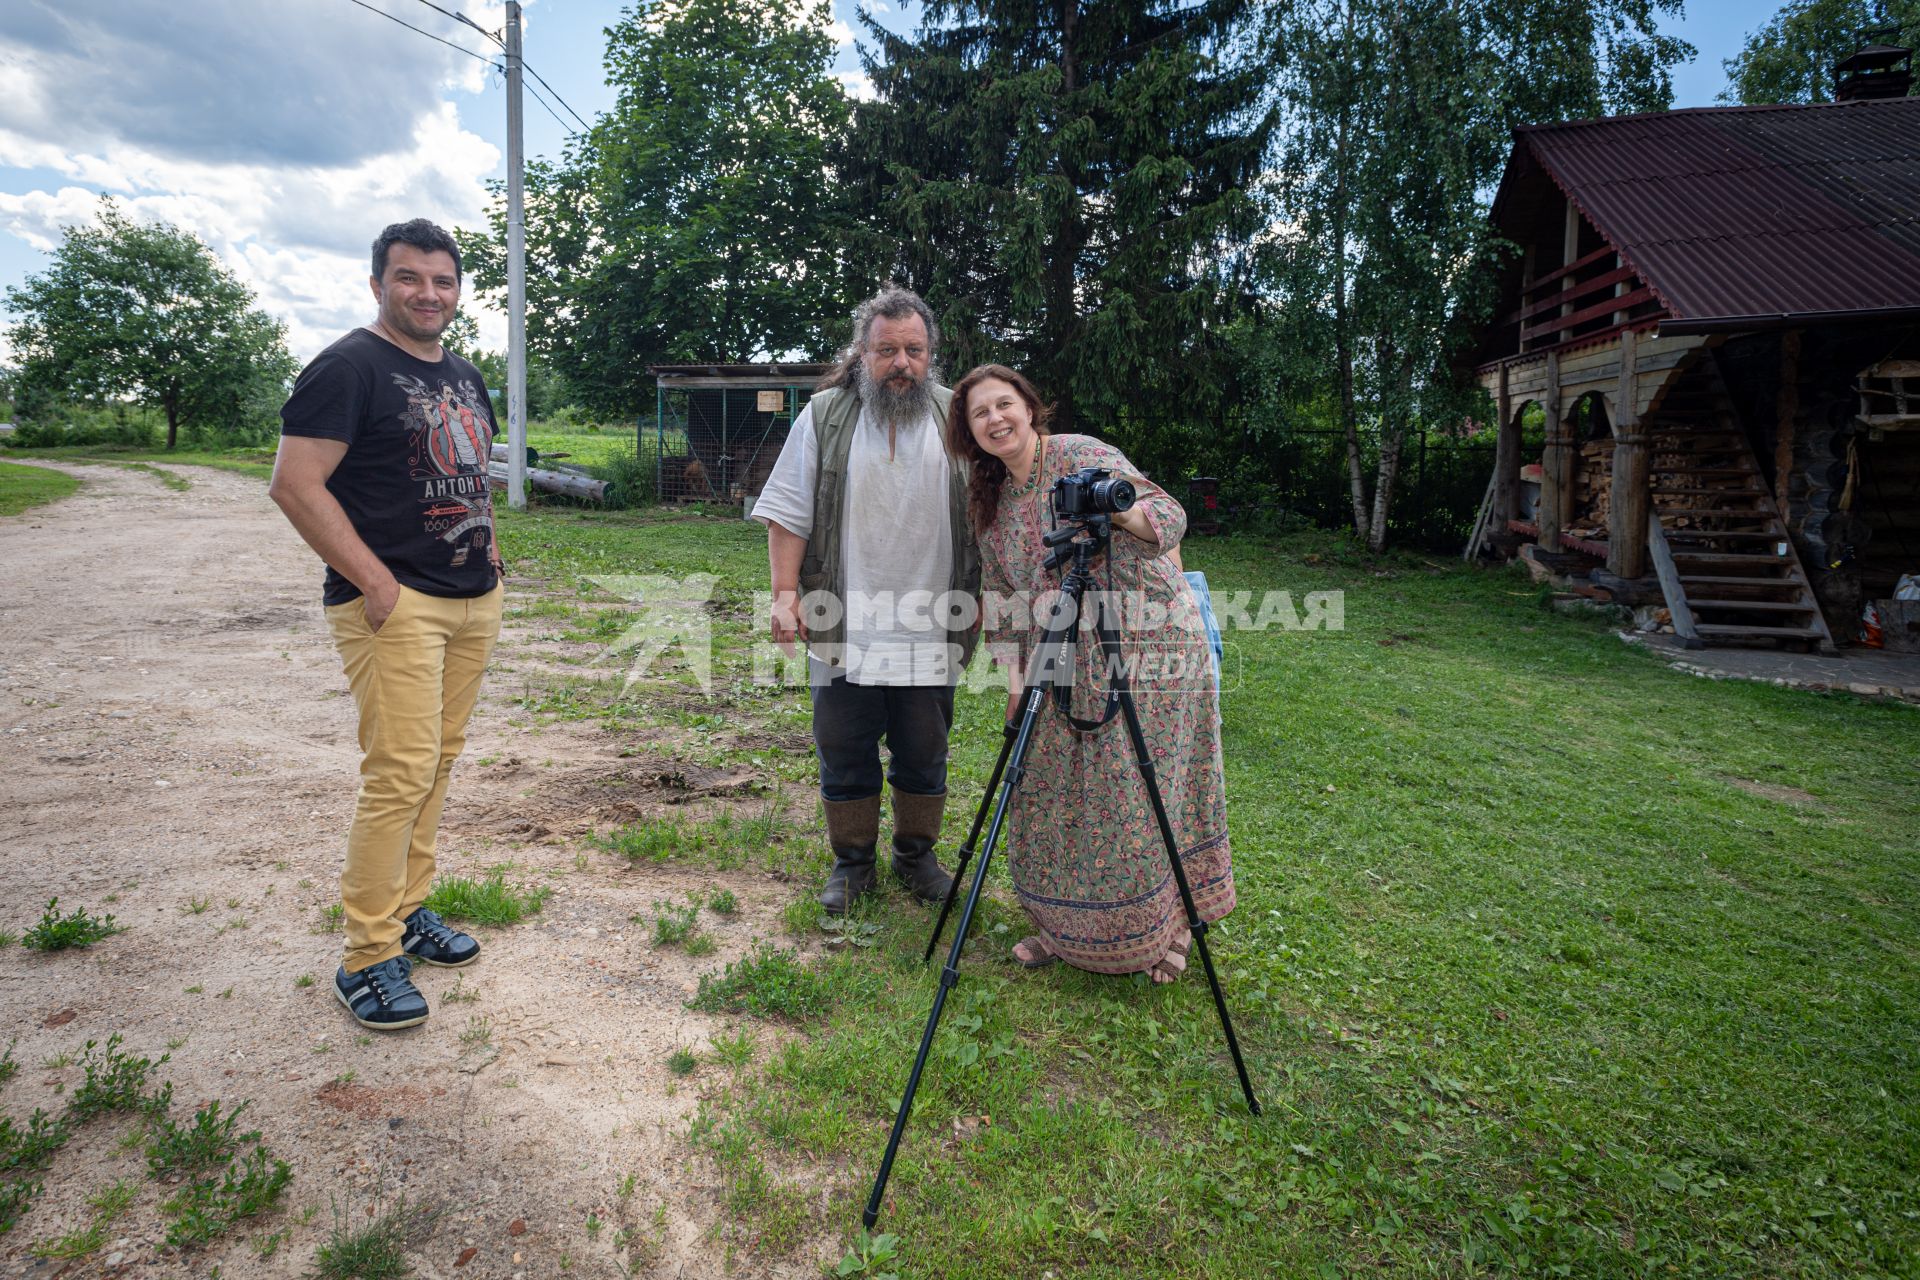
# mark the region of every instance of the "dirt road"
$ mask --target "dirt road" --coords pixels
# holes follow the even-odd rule
[[[38,1106],[57,1112],[79,1082],[82,1044],[120,1033],[130,1051],[166,1062],[181,1120],[205,1100],[253,1101],[247,1119],[294,1172],[282,1209],[194,1252],[165,1248],[160,1204],[172,1191],[148,1179],[127,1117],[92,1120],[53,1158],[44,1193],[0,1244],[0,1275],[302,1276],[339,1215],[364,1223],[370,1206],[435,1204],[442,1211],[407,1256],[425,1278],[635,1274],[685,1276],[818,1274],[819,1257],[757,1258],[750,1243],[717,1239],[717,1188],[683,1135],[714,1065],[680,1080],[665,1065],[675,1047],[701,1048],[725,1026],[682,1007],[696,976],[777,932],[776,914],[794,891],[764,877],[630,867],[577,841],[594,814],[581,797],[593,779],[633,774],[645,751],[594,726],[510,726],[517,677],[496,678],[483,698],[450,797],[440,868],[467,874],[504,860],[557,890],[543,913],[513,928],[480,931],[487,953],[473,969],[420,974],[434,1017],[413,1032],[364,1036],[331,994],[340,938],[325,931],[356,781],[352,705],[320,611],[320,568],[252,478],[185,466],[186,491],[121,466],[71,466],[84,488],[66,501],[0,521],[0,823],[8,846],[0,929],[24,932],[48,900],[112,915],[128,930],[85,951],[0,950],[0,1022],[20,1071],[0,1088],[0,1108],[20,1123]],[[656,949],[632,913],[724,884],[741,898],[740,915],[713,928],[721,950],[700,960]],[[119,1178],[140,1189],[97,1253],[77,1264],[33,1259],[30,1247],[88,1224],[87,1199]],[[536,638],[525,622],[509,622],[500,660],[517,666]],[[287,1232],[266,1260],[262,1238]]]

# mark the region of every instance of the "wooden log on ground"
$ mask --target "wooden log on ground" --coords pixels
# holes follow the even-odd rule
[[[530,469],[526,472],[527,484],[542,491],[607,503],[614,500],[618,493],[609,482],[550,470]],[[495,462],[489,465],[490,478],[495,488],[505,488],[507,483],[507,463]]]
[[[491,447],[491,460],[504,463],[510,460],[510,446],[503,443],[494,443]],[[539,461],[540,455],[539,451],[529,445],[526,449],[526,465],[532,467]]]
[[[1635,579],[1623,579],[1603,568],[1595,568],[1589,572],[1589,579],[1596,587],[1605,588],[1614,603],[1631,606],[1665,604],[1665,595],[1656,576],[1645,576]]]

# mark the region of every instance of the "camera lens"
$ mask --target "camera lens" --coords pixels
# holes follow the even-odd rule
[[[1124,478],[1113,478],[1097,482],[1093,487],[1095,508],[1103,512],[1116,513],[1127,511],[1135,504],[1136,494],[1134,486]]]

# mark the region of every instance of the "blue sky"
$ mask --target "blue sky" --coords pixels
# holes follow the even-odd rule
[[[197,0],[164,6],[143,0],[0,0],[0,226],[0,288],[42,269],[62,227],[89,216],[101,193],[112,193],[139,216],[160,217],[198,233],[259,294],[262,306],[287,321],[294,353],[305,359],[372,312],[365,285],[365,245],[382,224],[423,212],[450,225],[482,225],[486,180],[505,175],[505,87],[482,63],[344,0]],[[619,0],[533,0],[525,6],[525,57],[571,107],[589,120],[613,103],[602,76],[603,30],[628,7]],[[1676,106],[1711,105],[1726,82],[1721,64],[1775,8],[1736,0],[1690,0],[1675,30],[1700,52],[1676,77]],[[473,52],[488,51],[485,39],[417,0],[364,1]],[[832,0],[829,30],[839,43],[836,69],[858,90],[856,0]],[[526,100],[528,154],[558,156],[566,133],[539,103]],[[494,31],[503,25],[501,0],[435,0]],[[863,0],[880,21],[898,29],[914,21],[919,6],[897,0]],[[504,320],[477,306],[485,345],[503,345]]]

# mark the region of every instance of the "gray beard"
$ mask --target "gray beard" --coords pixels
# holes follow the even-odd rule
[[[861,359],[857,364],[858,389],[862,402],[880,422],[895,426],[914,425],[933,411],[933,403],[929,388],[938,376],[937,367],[930,362],[927,376],[904,391],[875,381],[865,361]]]

